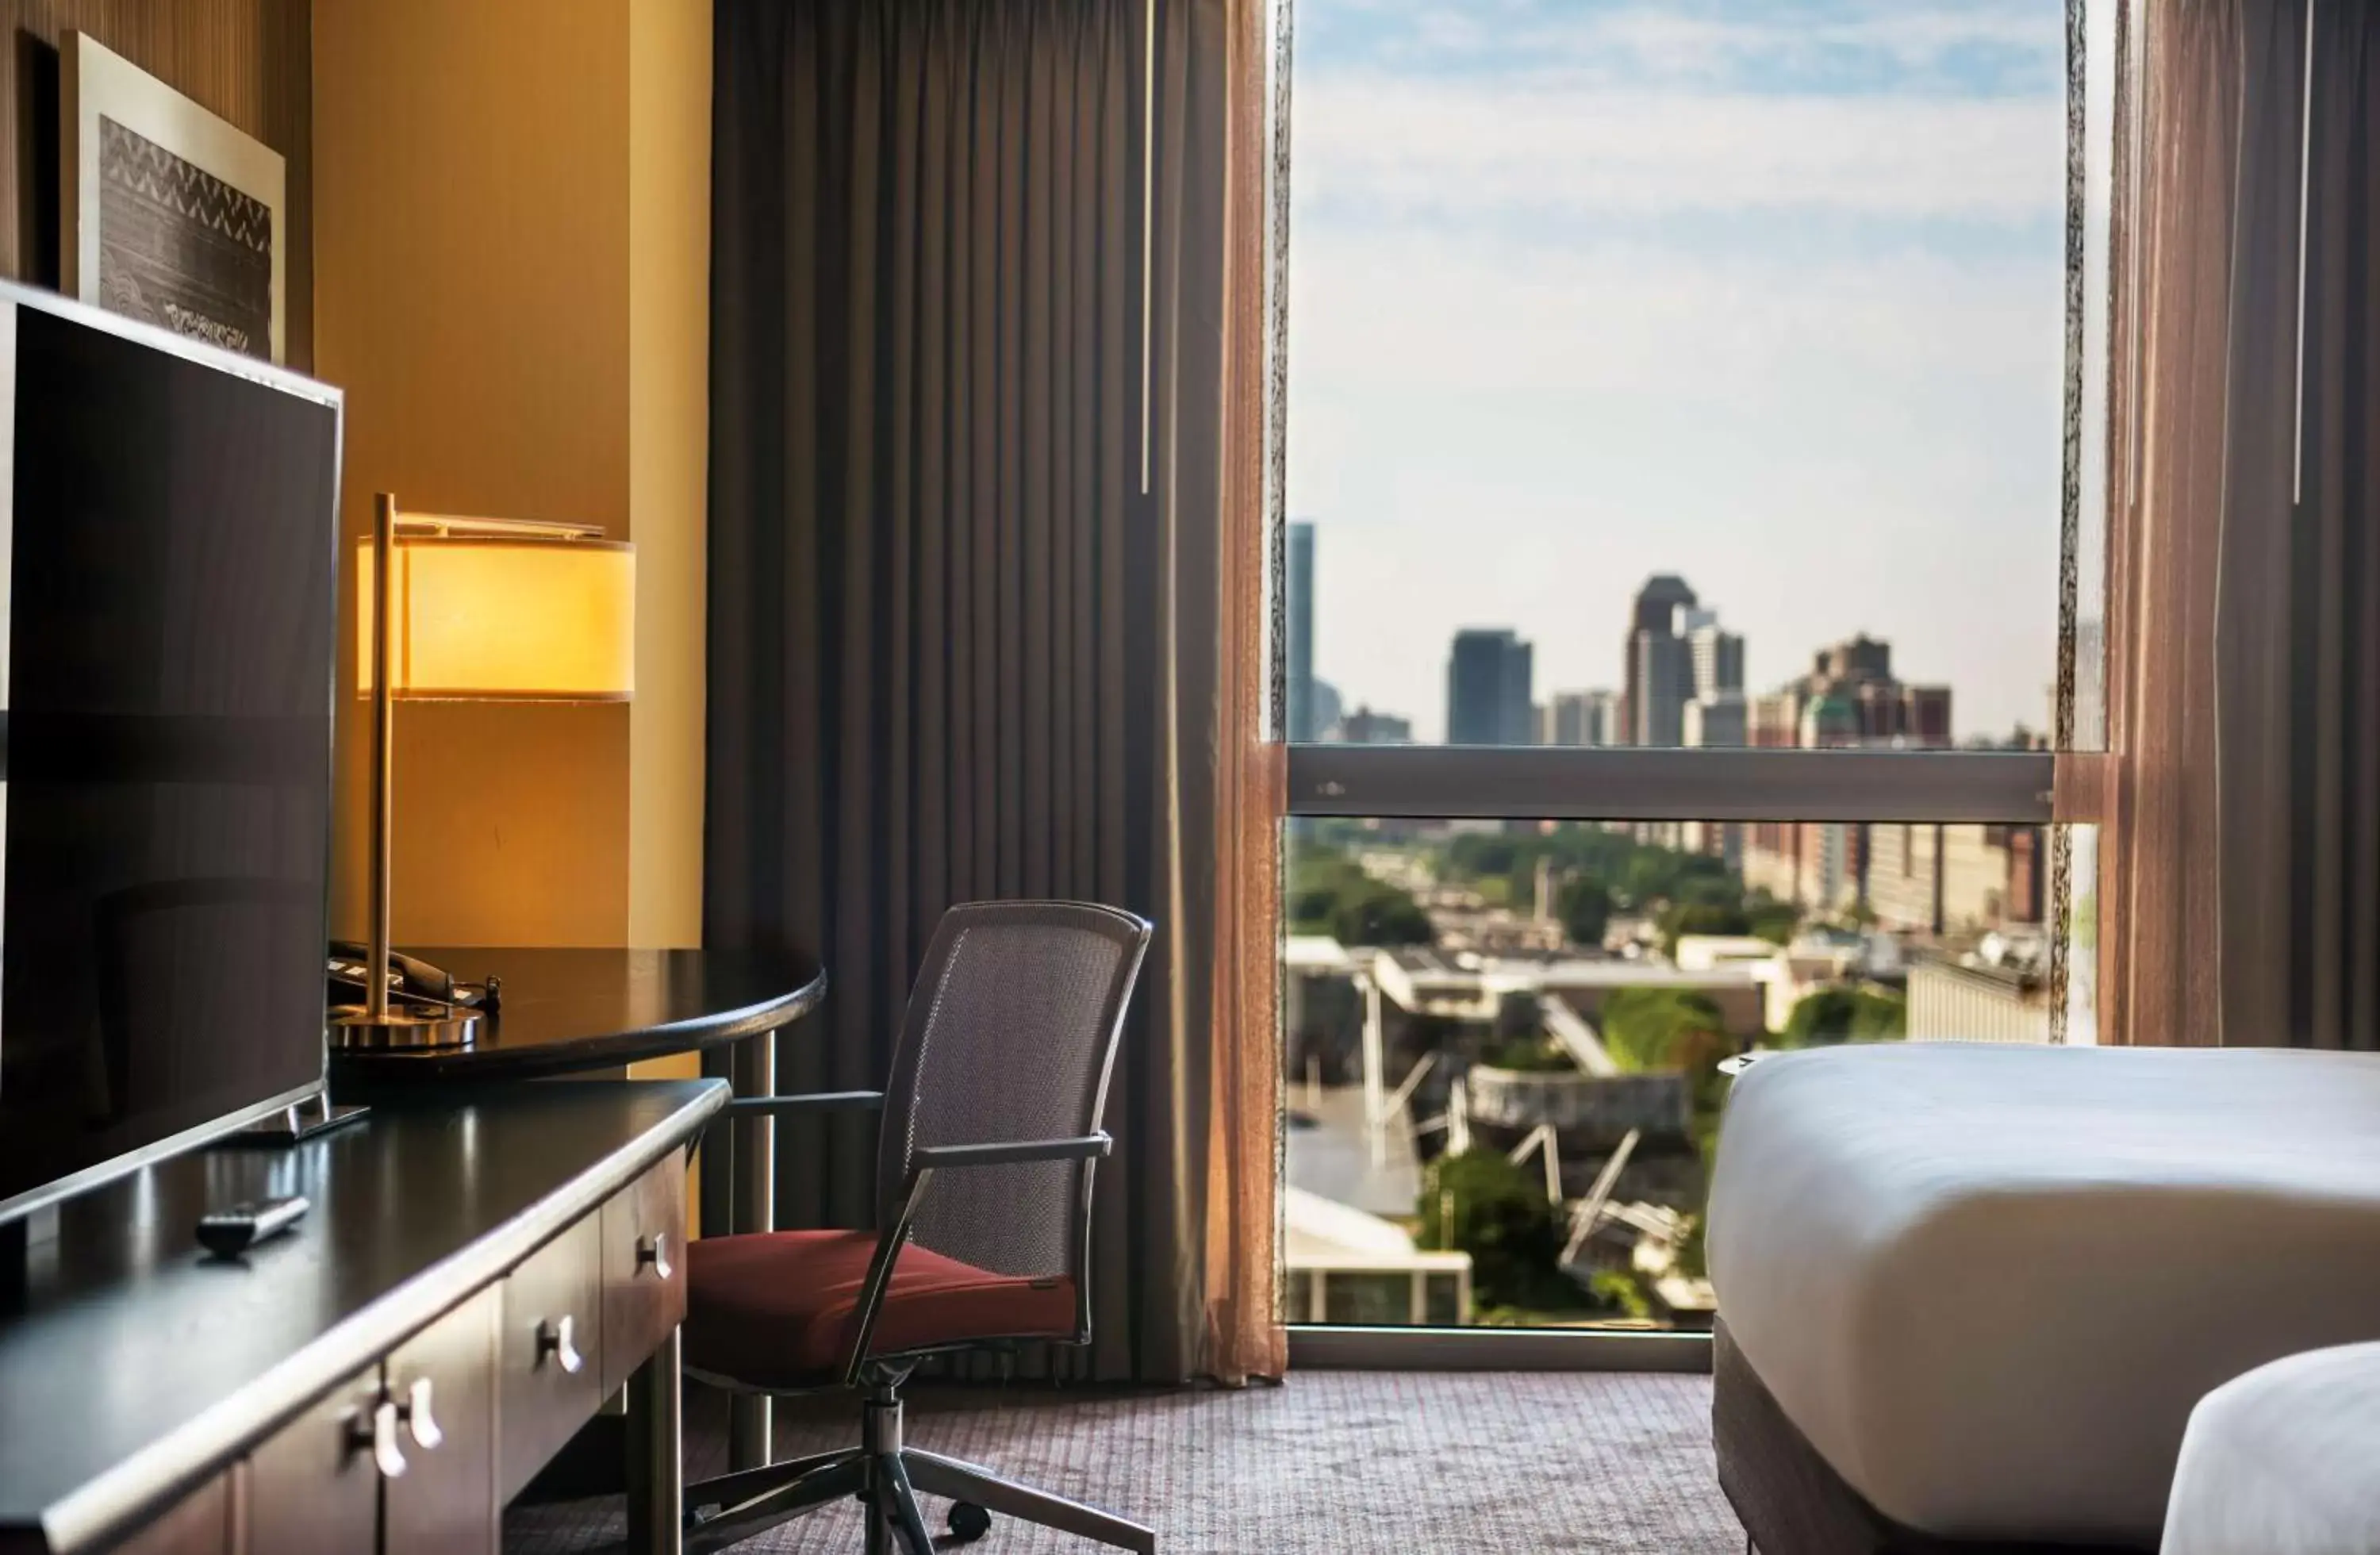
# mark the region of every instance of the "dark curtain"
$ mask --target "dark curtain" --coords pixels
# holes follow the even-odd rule
[[[2373,242],[2380,204],[2380,31],[2372,5],[2329,0],[2184,0],[2127,8],[2128,81],[2118,162],[2115,402],[2110,561],[2111,727],[2118,778],[2103,892],[2103,1027],[2121,1039],[2148,1043],[2380,1047],[2380,501],[2370,456],[2380,417],[2380,256]]]
[[[1108,1125],[1120,1144],[1098,1179],[1092,1350],[1051,1362],[1072,1375],[1171,1381],[1219,1365],[1208,1353],[1211,1148],[1220,1048],[1244,1037],[1216,996],[1218,906],[1232,876],[1220,806],[1232,787],[1232,522],[1227,501],[1227,104],[1233,52],[1227,0],[720,0],[716,11],[706,943],[815,948],[832,979],[826,1008],[779,1039],[780,1091],[880,1087],[917,960],[942,909],[968,899],[1064,896],[1125,906],[1159,925],[1111,1090]],[[867,1225],[874,1186],[865,1127],[778,1125],[780,1224]]]
[[[2380,10],[2365,1],[2320,0],[2309,6],[2303,114],[2303,310],[2298,419],[2286,526],[2251,527],[2239,565],[2278,620],[2242,644],[2243,682],[2224,723],[2223,782],[2274,797],[2265,813],[2276,820],[2224,863],[2258,888],[2245,907],[2266,930],[2254,943],[2256,976],[2226,963],[2227,1040],[2380,1049],[2380,480],[2374,458],[2380,433]]]

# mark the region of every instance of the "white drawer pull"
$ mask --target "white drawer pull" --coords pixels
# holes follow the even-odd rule
[[[432,1382],[429,1377],[415,1379],[410,1385],[405,1404],[399,1406],[398,1413],[405,1420],[416,1443],[425,1451],[435,1451],[445,1439],[432,1414]]]
[[[395,1402],[384,1398],[364,1417],[351,1417],[348,1421],[348,1440],[350,1449],[370,1451],[378,1472],[385,1478],[402,1477],[408,1466],[398,1440],[398,1408]]]
[[[583,1369],[584,1356],[575,1346],[574,1338],[575,1317],[566,1315],[557,1319],[540,1320],[537,1332],[538,1355],[540,1362],[550,1353],[565,1373],[575,1375]]]

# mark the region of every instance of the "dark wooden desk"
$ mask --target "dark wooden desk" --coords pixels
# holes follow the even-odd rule
[[[684,1153],[727,1099],[724,1085],[708,1081],[567,1083],[440,1099],[437,1107],[380,1109],[361,1123],[284,1150],[217,1148],[177,1158],[61,1205],[33,1229],[22,1288],[0,1294],[0,1551],[65,1555],[117,1548],[145,1555],[495,1555],[502,1503],[623,1381],[655,1476],[642,1485],[643,1547],[674,1549],[678,1318],[684,1304]],[[203,1209],[292,1191],[314,1204],[298,1230],[230,1262],[206,1257],[192,1238]],[[394,1409],[427,1400],[438,1430],[397,1419]]]
[[[827,991],[825,972],[815,960],[798,955],[759,952],[547,948],[406,947],[409,953],[472,981],[492,974],[503,978],[501,1007],[474,1047],[446,1050],[333,1050],[331,1061],[333,1092],[344,1100],[353,1092],[409,1085],[520,1079],[614,1067],[670,1054],[728,1047],[783,1027],[816,1009]]]
[[[406,948],[463,979],[503,978],[501,1006],[474,1047],[450,1050],[333,1050],[330,1069],[332,1095],[341,1101],[366,1100],[464,1083],[535,1078],[605,1068],[690,1051],[705,1053],[705,1072],[730,1078],[738,1096],[768,1096],[776,1091],[772,1044],[752,1039],[779,1030],[813,1011],[824,999],[828,977],[816,960],[794,954],[742,951],[467,947]],[[773,1231],[774,1127],[770,1119],[742,1121],[712,1141],[703,1177],[702,1226],[709,1231]],[[738,1396],[731,1415],[730,1466],[759,1467],[771,1459],[771,1405],[765,1396]]]

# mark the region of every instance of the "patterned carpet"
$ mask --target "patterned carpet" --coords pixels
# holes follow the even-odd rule
[[[1739,1555],[1744,1538],[1716,1485],[1709,1435],[1708,1378],[1621,1374],[1456,1374],[1307,1371],[1278,1388],[1155,1393],[1055,1395],[1039,1387],[941,1396],[911,1406],[908,1435],[915,1445],[985,1464],[1023,1480],[1155,1525],[1166,1555],[1304,1555],[1378,1549],[1437,1555],[1574,1551],[1611,1555]],[[617,1548],[621,1504],[612,1498],[517,1508],[507,1517],[505,1549],[516,1555],[572,1555]],[[856,1502],[790,1523],[740,1548],[762,1553],[857,1550],[862,1535]],[[688,1389],[688,1472],[698,1476],[724,1470],[723,1407],[717,1394]],[[1088,1551],[1099,1547],[1002,1518],[975,1549],[988,1555]],[[856,1439],[856,1422],[839,1415],[780,1424],[780,1456],[830,1450]],[[943,1507],[932,1502],[927,1515],[939,1534]]]

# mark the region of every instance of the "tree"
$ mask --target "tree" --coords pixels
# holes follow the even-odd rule
[[[1592,875],[1578,875],[1565,881],[1557,896],[1557,911],[1569,940],[1575,944],[1591,947],[1602,945],[1611,910],[1611,893],[1600,880]]]
[[[1386,947],[1432,944],[1435,933],[1426,913],[1409,894],[1374,881],[1368,890],[1341,895],[1329,918],[1332,937],[1344,944]]]
[[[1475,1298],[1483,1306],[1560,1307],[1577,1304],[1580,1292],[1558,1269],[1565,1234],[1560,1210],[1547,1200],[1542,1184],[1494,1149],[1476,1148],[1439,1158],[1427,1171],[1416,1209],[1420,1223],[1415,1241],[1424,1249],[1465,1251],[1472,1257]]]
[[[1659,919],[1664,954],[1674,961],[1681,938],[1689,935],[1738,936],[1750,932],[1750,919],[1741,905],[1707,900],[1678,904],[1666,910]]]
[[[1781,947],[1790,944],[1800,928],[1800,911],[1790,904],[1764,897],[1747,901],[1745,910],[1749,933]]]
[[[1797,1002],[1781,1034],[1783,1045],[1791,1046],[1897,1039],[1906,1035],[1906,1001],[1903,996],[1880,990],[1840,984],[1813,992]]]
[[[1686,1070],[1705,1061],[1714,1064],[1731,1049],[1719,1009],[1706,994],[1689,990],[1634,987],[1613,990],[1601,1007],[1601,1033],[1606,1048],[1622,1070],[1639,1073]]]
[[[1552,1038],[1540,1034],[1532,1034],[1505,1040],[1490,1047],[1483,1053],[1481,1061],[1488,1067],[1520,1073],[1577,1074],[1577,1065],[1568,1051]]]
[[[1328,849],[1303,850],[1294,861],[1289,893],[1290,919],[1294,932],[1328,934],[1343,943],[1383,947],[1430,943],[1435,936],[1426,914],[1411,895],[1370,876],[1344,856]]]

